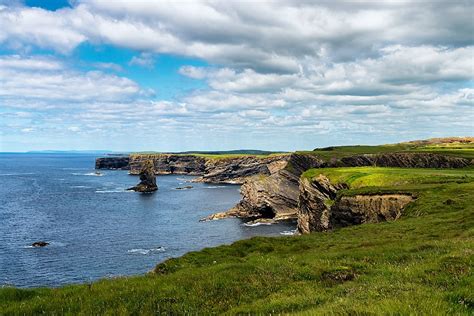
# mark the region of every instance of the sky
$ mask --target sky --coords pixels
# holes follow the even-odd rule
[[[261,1],[226,1],[24,0],[0,0],[0,151],[60,150],[169,151],[251,149],[293,151],[333,145],[356,144],[380,144],[435,137],[474,136],[474,5],[472,1],[302,1],[295,0]]]

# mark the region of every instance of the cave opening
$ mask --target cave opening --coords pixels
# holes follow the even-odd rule
[[[267,205],[265,206],[259,210],[260,215],[261,213],[261,218],[273,219],[275,216],[276,215],[274,211],[274,209]]]

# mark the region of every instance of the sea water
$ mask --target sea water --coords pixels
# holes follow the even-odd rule
[[[9,285],[23,287],[56,286],[73,283],[89,282],[101,278],[148,273],[158,263],[168,258],[181,256],[187,252],[228,243],[254,236],[277,236],[290,234],[295,228],[295,223],[282,223],[270,225],[246,225],[242,220],[234,218],[203,222],[198,220],[213,213],[224,211],[235,205],[240,198],[238,185],[190,183],[193,177],[180,175],[157,176],[159,190],[153,194],[142,194],[125,190],[139,182],[138,177],[129,175],[127,171],[113,170],[100,170],[100,174],[95,174],[94,165],[96,156],[88,154],[7,154],[0,154],[0,286]],[[30,247],[34,241],[45,241],[51,244],[43,248]],[[194,188],[181,190],[175,189],[189,185]]]

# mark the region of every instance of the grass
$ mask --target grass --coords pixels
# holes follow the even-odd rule
[[[322,159],[328,161],[356,155],[369,154],[394,153],[399,152],[424,153],[431,153],[458,157],[470,159],[474,159],[474,140],[471,139],[472,142],[463,143],[459,142],[445,143],[439,143],[435,144],[429,143],[420,143],[414,142],[374,146],[339,146],[315,149],[314,151],[300,151],[297,153],[303,153],[316,155]]]
[[[193,156],[200,157],[208,159],[226,159],[246,157],[265,158],[269,157],[276,156],[288,155],[290,153],[278,153],[274,152],[270,153],[265,152],[261,153],[224,153],[226,152],[220,153],[195,153],[192,152],[188,153],[184,153],[170,154],[176,156]],[[163,155],[171,155],[166,153],[148,152],[139,152],[130,154],[130,158],[145,157],[149,159],[153,158],[157,158]]]
[[[383,187],[417,190],[417,200],[409,206],[404,216],[399,221],[348,227],[329,232],[293,237],[267,238],[260,237],[239,241],[233,244],[190,253],[180,258],[172,259],[158,265],[155,273],[142,276],[106,279],[90,284],[51,288],[27,289],[8,288],[0,289],[0,314],[70,314],[148,315],[156,313],[171,314],[267,314],[292,313],[304,315],[325,314],[355,314],[438,315],[443,314],[474,315],[474,171],[470,169],[457,170],[376,168],[363,167],[309,171],[303,176],[311,177],[322,171],[333,180],[348,182],[354,190]]]

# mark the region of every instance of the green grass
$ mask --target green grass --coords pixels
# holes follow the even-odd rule
[[[451,156],[470,159],[474,159],[474,143],[460,143],[456,142],[454,143],[429,144],[419,143],[406,143],[372,146],[340,146],[316,149],[313,151],[300,151],[297,153],[303,153],[316,155],[325,161],[329,161],[332,159],[339,159],[344,157],[348,157],[356,155],[369,154],[394,153],[399,152],[424,153],[431,153]]]
[[[351,188],[374,187],[399,187],[408,186],[429,184],[452,183],[461,183],[474,181],[474,168],[452,169],[428,169],[406,168],[361,167],[334,168],[314,169],[307,170],[302,176],[308,178],[313,178],[319,174],[323,174],[329,178],[332,183],[347,183]]]
[[[25,289],[5,288],[0,290],[0,314],[70,314],[148,315],[153,313],[176,314],[263,314],[293,313],[305,315],[322,314],[347,314],[444,315],[474,315],[474,173],[472,169],[452,170],[377,168],[344,168],[309,171],[304,176],[311,177],[322,171],[333,180],[348,182],[354,190],[383,187],[417,191],[417,198],[408,208],[405,215],[398,221],[348,227],[325,233],[317,233],[295,237],[268,238],[258,237],[232,244],[190,253],[180,258],[169,260],[157,266],[155,274],[141,276],[102,280],[88,285],[73,285],[60,288]]]
[[[191,152],[189,153],[182,153],[172,154],[153,152],[138,152],[130,154],[130,158],[143,157],[150,159],[153,158],[157,158],[164,155],[183,156],[193,156],[200,157],[208,159],[226,159],[246,157],[265,158],[269,157],[276,156],[288,155],[290,153],[257,153],[253,154],[245,153],[216,153],[218,154],[196,153]]]

